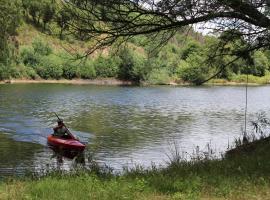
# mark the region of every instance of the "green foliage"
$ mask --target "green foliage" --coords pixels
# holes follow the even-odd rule
[[[9,67],[9,76],[15,78],[20,78],[27,77],[26,68],[24,65],[20,65],[14,66],[16,65],[12,65],[10,66]]]
[[[45,0],[41,1],[43,5],[42,6],[42,19],[44,27],[44,29],[46,28],[46,24],[50,22],[53,18],[55,14],[56,10],[56,3],[53,2],[55,1],[50,0],[46,0],[44,1]]]
[[[26,77],[34,80],[40,78],[37,73],[36,70],[35,70],[31,67],[27,67],[26,65],[25,70],[25,71],[27,75]]]
[[[269,84],[270,82],[270,74],[268,71],[265,75],[265,76],[260,77],[252,75],[248,75],[248,81],[249,83],[260,84]],[[240,74],[238,75],[234,75],[231,77],[231,81],[239,83],[245,83],[247,79],[246,75],[244,74]]]
[[[80,66],[80,74],[81,78],[88,79],[92,79],[96,77],[96,72],[92,62],[88,60],[84,61]]]
[[[209,77],[210,71],[208,66],[204,65],[204,58],[201,56],[197,54],[196,55],[192,54],[186,59],[186,62],[181,62],[182,66],[180,64],[178,71],[182,80],[187,81],[193,83],[197,85],[200,84]]]
[[[41,57],[40,55],[35,53],[34,48],[31,46],[25,46],[20,49],[20,58],[24,65],[25,65],[33,67],[40,63]]]
[[[198,42],[191,39],[187,44],[183,50],[182,52],[181,59],[185,60],[186,59],[192,54],[196,54],[196,53],[200,52],[201,48],[200,42],[199,44]]]
[[[138,36],[130,39],[125,47],[121,47],[117,53],[114,52],[116,47],[108,48],[109,55],[100,54],[98,57],[93,56],[90,61],[75,60],[72,56],[61,56],[58,50],[53,51],[52,46],[44,40],[42,35],[35,37],[31,45],[25,45],[18,48],[19,41],[24,41],[19,39],[16,45],[16,38],[11,36],[16,35],[16,28],[20,25],[21,9],[25,15],[25,23],[30,23],[35,25],[39,31],[47,31],[45,25],[50,25],[50,30],[60,35],[63,44],[68,43],[77,47],[76,38],[67,35],[67,25],[73,16],[71,12],[67,12],[57,1],[51,0],[16,0],[12,1],[4,0],[0,0],[0,7],[2,11],[0,14],[0,61],[4,66],[1,67],[1,77],[10,78],[34,78],[64,78],[68,79],[79,78],[94,78],[98,77],[105,78],[110,77],[139,82],[145,81],[154,84],[166,84],[171,81],[179,79],[195,84],[199,84],[203,81],[222,68],[222,66],[231,61],[234,57],[228,55],[211,60],[211,62],[206,63],[207,58],[213,51],[217,50],[219,45],[225,44],[224,53],[230,53],[234,52],[239,48],[245,48],[246,44],[243,38],[235,36],[228,43],[224,42],[229,38],[228,32],[225,32],[218,38],[210,36],[203,36],[191,30],[187,36],[185,31],[179,31],[159,52],[153,51],[153,43],[148,43],[150,38],[143,36]],[[263,49],[263,51],[257,51],[251,56],[245,56],[224,69],[215,78],[230,80],[238,80],[243,79],[237,75],[248,73],[254,75],[255,79],[260,82],[264,77],[268,76],[270,52]],[[206,67],[210,63],[212,68]],[[83,39],[79,34],[78,38]],[[54,48],[60,45],[57,43]],[[257,76],[263,77],[257,79]],[[263,82],[267,82],[265,78]]]
[[[151,84],[156,84],[160,85],[169,84],[170,80],[170,77],[167,69],[165,68],[156,68],[158,69],[153,69],[149,75],[147,79],[147,82]]]
[[[0,63],[0,80],[8,79],[9,77],[9,75],[8,68],[4,65]]]
[[[63,70],[62,61],[58,56],[52,55],[50,56],[48,56],[42,57],[41,61],[36,68],[38,74],[41,78],[48,79],[59,79],[61,78],[63,74]]]
[[[67,79],[72,79],[77,77],[78,75],[78,69],[79,71],[77,64],[71,61],[69,62],[67,62],[63,64],[63,77]]]
[[[97,77],[117,77],[118,72],[119,70],[119,66],[121,62],[120,58],[118,56],[110,57],[104,58],[106,57],[100,56],[93,62],[95,63],[93,63],[96,73]]]
[[[56,10],[56,2],[52,0],[22,0],[22,5],[26,15],[26,17],[30,16],[31,18],[29,19],[33,20],[34,24],[39,25],[41,25],[41,19],[42,21],[44,30],[46,28],[46,24],[50,22],[53,18],[55,16]]]
[[[10,50],[10,45],[11,41],[9,40],[10,36],[14,36],[16,34],[16,30],[20,23],[21,15],[20,2],[17,0],[12,1],[6,0],[0,0],[0,11],[1,9],[0,16],[0,63],[4,63],[2,64],[7,65],[11,64],[13,58],[11,53]]]
[[[44,42],[43,40],[39,38],[35,38],[32,43],[32,46],[34,50],[35,54],[40,54],[38,55],[46,56],[52,53],[52,50],[48,43]]]
[[[138,53],[136,53],[134,49],[130,48],[124,48],[120,50],[118,55],[121,60],[119,67],[118,77],[121,79],[126,80],[141,81],[139,80],[143,79],[143,73],[144,59],[142,55]]]
[[[269,68],[269,61],[268,59],[262,51],[256,51],[254,54],[253,58],[254,60],[254,66],[252,68],[252,74],[256,76],[264,76],[266,72]]]
[[[63,32],[68,28],[68,24],[67,24],[69,20],[70,20],[72,16],[71,15],[68,11],[66,11],[63,9],[61,9],[58,13],[57,11],[56,22],[59,27],[60,27],[60,31],[59,33],[60,39],[63,39]]]

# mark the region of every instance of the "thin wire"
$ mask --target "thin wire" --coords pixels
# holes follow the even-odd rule
[[[245,101],[246,99],[245,104],[245,129],[244,127],[245,131],[244,133],[246,134],[247,130],[247,111],[248,97],[248,74],[246,74],[246,91],[245,89],[246,94],[246,98]]]

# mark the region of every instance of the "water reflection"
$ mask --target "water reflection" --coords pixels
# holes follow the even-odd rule
[[[61,168],[62,164],[64,163],[64,159],[68,159],[75,160],[73,161],[77,164],[81,164],[83,167],[85,164],[85,156],[83,151],[67,150],[60,149],[49,145],[49,147],[53,152],[53,156],[52,154],[51,158],[56,158],[57,162],[57,168]]]

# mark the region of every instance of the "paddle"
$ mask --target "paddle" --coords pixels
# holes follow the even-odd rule
[[[62,122],[64,127],[67,129],[67,133],[71,136],[72,139],[76,139],[73,135],[69,130],[65,124],[63,123],[65,122]],[[61,120],[58,115],[54,112],[54,113],[58,119],[59,120]]]

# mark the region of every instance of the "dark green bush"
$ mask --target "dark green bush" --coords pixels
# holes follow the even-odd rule
[[[46,79],[52,78],[53,79],[59,79],[62,77],[63,73],[62,61],[61,58],[54,55],[50,56],[43,57],[41,62],[37,67],[37,72],[40,77]]]
[[[93,64],[96,72],[97,77],[116,77],[118,73],[119,69],[119,65],[121,61],[119,57],[117,56],[113,57],[105,58],[101,56],[99,56],[94,62]]]
[[[81,78],[86,79],[92,79],[96,77],[96,72],[92,62],[88,60],[84,62],[80,65],[80,74]]]
[[[197,85],[200,84],[209,77],[209,70],[208,66],[202,64],[204,63],[203,60],[204,59],[202,56],[198,55],[191,54],[186,60],[186,62],[181,62],[182,66],[179,66],[179,68],[178,72],[181,78],[185,81],[187,81],[193,83]]]
[[[8,69],[7,67],[0,63],[0,80],[8,79],[9,78],[9,74]]]
[[[182,51],[181,59],[185,59],[184,60],[188,58],[190,56],[188,55],[194,54],[201,51],[201,46],[199,42],[198,44],[198,42],[191,39],[192,40],[189,40],[187,45],[186,45]]]
[[[258,76],[264,76],[269,67],[269,61],[268,59],[262,51],[258,51],[254,53],[253,58],[254,62],[254,66],[250,67],[250,71],[253,75]]]
[[[24,46],[20,51],[20,59],[23,63],[25,65],[32,67],[34,67],[40,63],[41,57],[40,55],[35,53],[34,49],[30,46]]]
[[[133,49],[129,48],[124,48],[119,51],[119,56],[121,60],[119,68],[118,77],[119,78],[124,80],[128,80],[139,81],[143,79],[143,75],[144,59],[142,55],[137,52]]]
[[[77,64],[77,63],[71,61],[66,63],[63,66],[63,77],[67,79],[72,79],[78,77],[78,72],[79,68]]]

